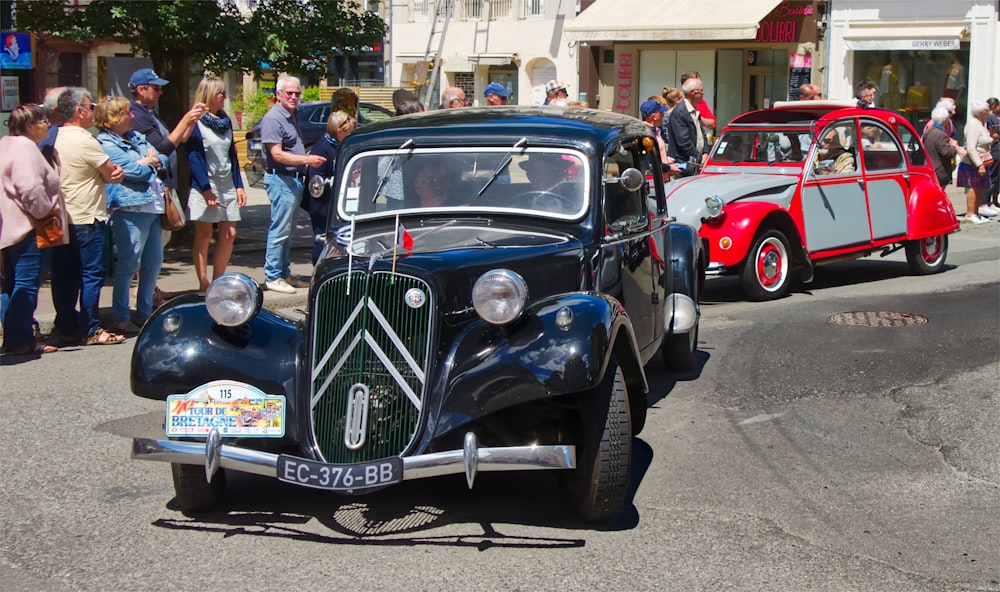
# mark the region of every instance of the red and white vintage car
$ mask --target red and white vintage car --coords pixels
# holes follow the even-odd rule
[[[784,297],[796,273],[805,282],[811,281],[815,265],[863,257],[879,251],[883,256],[903,248],[913,273],[928,274],[942,270],[948,250],[948,235],[959,227],[953,206],[937,182],[919,135],[904,117],[892,111],[846,107],[842,101],[779,103],[775,108],[751,112],[735,118],[720,135],[701,174],[666,185],[669,212],[681,222],[698,228],[703,245],[705,271],[709,275],[739,274],[744,292],[755,301]]]

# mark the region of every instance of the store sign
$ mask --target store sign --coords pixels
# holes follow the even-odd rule
[[[29,70],[33,68],[32,49],[32,37],[30,33],[10,32],[0,33],[0,69],[5,70],[19,69],[24,70]]]
[[[845,44],[848,49],[859,51],[894,51],[917,50],[958,50],[962,47],[958,37],[947,39],[900,39],[892,38],[870,39],[845,39]]]
[[[815,33],[815,26],[813,17],[814,9],[811,2],[784,0],[765,17],[759,24],[755,43],[797,43],[814,41]]]
[[[631,114],[632,105],[634,104],[632,89],[632,78],[633,54],[629,52],[622,52],[618,54],[616,62],[617,70],[615,86],[615,90],[614,111],[623,114]]]

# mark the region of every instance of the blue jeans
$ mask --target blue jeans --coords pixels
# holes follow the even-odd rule
[[[118,256],[114,277],[112,305],[114,320],[120,322],[129,321],[129,290],[133,276],[139,271],[136,311],[138,317],[145,318],[151,315],[153,308],[153,297],[163,258],[161,215],[155,213],[115,211],[111,215],[111,228]]]
[[[267,282],[290,277],[291,251],[291,235],[294,223],[294,218],[303,194],[303,182],[300,177],[272,174],[264,174],[265,187],[271,206],[271,222],[268,230],[265,259],[264,274]]]
[[[3,348],[7,350],[16,350],[31,347],[35,342],[32,325],[33,317],[37,304],[37,298],[41,265],[41,251],[37,248],[35,232],[29,232],[27,236],[18,242],[2,250],[3,266],[5,273],[2,282],[2,296],[0,296],[0,320],[4,329]]]
[[[90,224],[69,224],[70,244],[62,247],[57,247],[58,251],[53,253],[53,264],[52,277],[54,305],[57,313],[55,326],[61,335],[87,337],[93,334],[100,328],[99,311],[99,299],[105,276],[105,245],[107,226],[105,222],[97,221]],[[80,305],[79,314],[74,314],[77,300]]]

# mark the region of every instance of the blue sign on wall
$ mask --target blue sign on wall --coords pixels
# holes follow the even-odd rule
[[[32,37],[30,33],[8,32],[0,33],[0,69],[20,69],[29,70],[33,68],[32,49]]]

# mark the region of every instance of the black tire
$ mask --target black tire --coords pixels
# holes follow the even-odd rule
[[[208,510],[220,505],[225,496],[225,470],[221,469],[217,470],[210,483],[206,480],[205,467],[201,465],[171,463],[171,469],[176,499],[182,510],[188,512],[198,512]]]
[[[632,426],[627,394],[623,374],[613,360],[604,379],[597,387],[584,394],[582,421],[583,433],[577,448],[577,468],[564,474],[573,505],[582,519],[589,522],[607,522],[617,515],[621,510],[628,491],[632,451]]]
[[[905,241],[905,248],[906,256],[909,266],[915,275],[927,275],[939,272],[943,269],[948,250],[948,235],[939,235],[919,240]]]
[[[687,334],[671,334],[665,335],[660,350],[663,363],[666,368],[674,372],[681,372],[690,370],[694,367],[698,336],[698,324]]]
[[[786,295],[791,285],[791,266],[789,242],[783,233],[775,229],[771,229],[760,234],[754,241],[741,270],[741,285],[747,296],[753,300],[762,301],[778,299]]]

